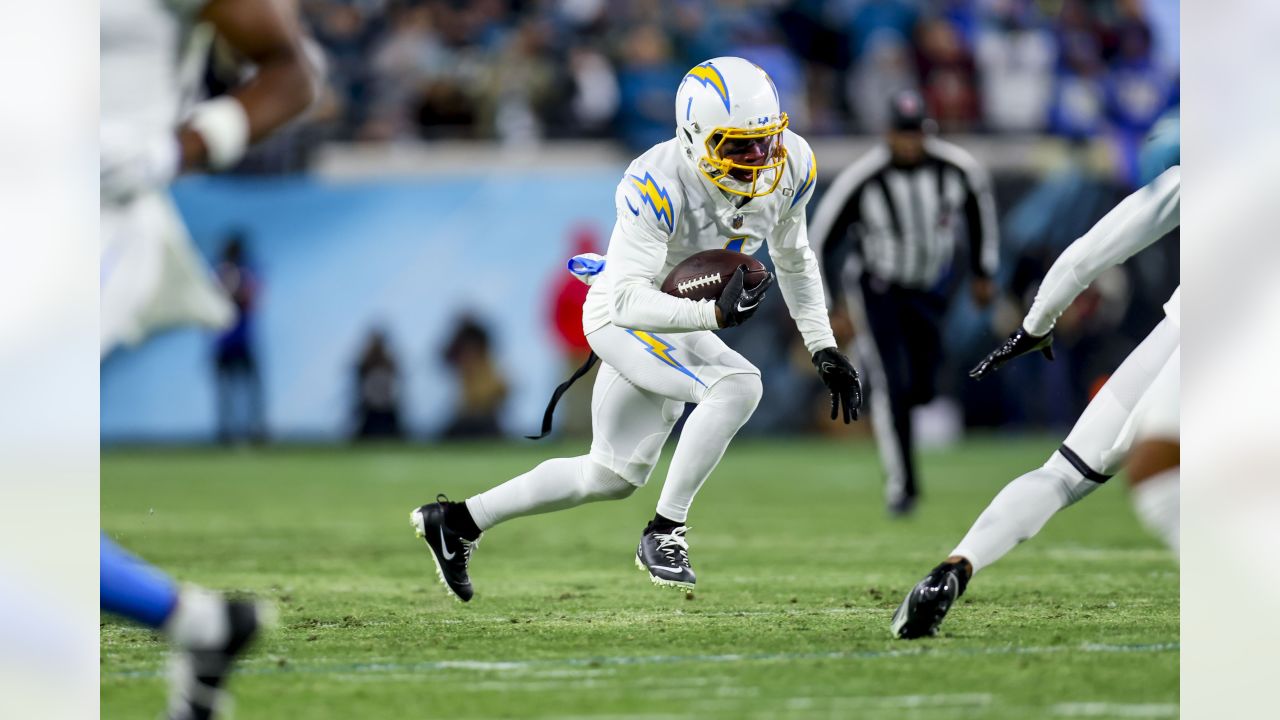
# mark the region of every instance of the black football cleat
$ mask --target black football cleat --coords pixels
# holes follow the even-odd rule
[[[696,577],[690,566],[688,558],[688,544],[685,536],[688,530],[686,526],[680,525],[665,531],[653,529],[651,522],[643,532],[636,552],[635,561],[638,568],[647,571],[654,585],[689,590],[694,588]]]
[[[890,627],[895,637],[909,639],[935,635],[954,602],[963,594],[968,582],[968,573],[961,563],[944,562],[933,569],[928,576],[917,583],[894,614]]]
[[[207,644],[176,647],[170,663],[170,694],[167,720],[210,720],[227,716],[230,711],[230,699],[223,687],[237,657],[246,651],[263,626],[270,624],[272,614],[269,607],[250,600],[221,600],[226,620],[221,639]]]
[[[917,495],[904,495],[887,504],[887,510],[891,518],[902,519],[910,517],[914,513],[917,503]]]
[[[474,594],[468,571],[470,557],[480,538],[469,541],[445,525],[445,510],[449,502],[444,495],[437,495],[437,502],[422,506],[411,512],[411,522],[418,536],[424,540],[431,551],[438,576],[450,594],[460,601],[468,602]]]

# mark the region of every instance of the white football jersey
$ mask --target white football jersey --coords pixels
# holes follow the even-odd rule
[[[1024,320],[1023,327],[1029,332],[1038,336],[1047,334],[1067,307],[1106,269],[1119,264],[1164,236],[1180,225],[1180,165],[1173,165],[1148,184],[1129,195],[1063,252],[1048,271]],[[1166,315],[1176,323],[1180,323],[1180,285],[1165,306]]]
[[[775,266],[778,285],[810,352],[836,345],[827,318],[826,304],[816,258],[808,246],[805,208],[813,194],[817,176],[816,160],[807,141],[789,129],[781,136],[788,155],[782,178],[774,191],[737,207],[729,194],[716,187],[693,168],[676,139],[658,144],[630,163],[615,193],[617,220],[609,245],[605,268],[590,289],[584,308],[584,330],[589,333],[609,323],[632,329],[673,332],[718,329],[713,303],[672,297],[658,291],[659,284],[677,264],[700,251],[726,248],[752,255],[766,245]]]
[[[196,17],[207,0],[111,0],[102,4],[100,20],[100,137],[103,162],[109,165],[126,165],[133,156],[155,156],[157,146],[171,145],[176,154],[175,131],[182,112],[194,101],[213,31],[192,32]]]
[[[101,185],[100,353],[104,357],[119,345],[138,343],[160,328],[192,324],[223,329],[235,318],[235,310],[194,247],[166,188],[178,170],[177,128],[184,113],[194,101],[213,33],[210,26],[194,24],[207,0],[109,0],[101,5],[100,147]]]

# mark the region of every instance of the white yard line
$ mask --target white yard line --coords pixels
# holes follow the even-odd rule
[[[1111,717],[1134,718],[1176,718],[1179,714],[1179,705],[1171,703],[1135,703],[1091,702],[1074,702],[1051,705],[1050,711],[1054,716],[1075,717]]]
[[[489,661],[481,660],[452,660],[413,662],[328,662],[322,659],[301,663],[280,663],[278,658],[266,657],[247,662],[239,673],[250,675],[302,674],[319,675],[398,674],[449,670],[504,673],[545,671],[552,669],[644,665],[767,663],[833,660],[874,660],[927,655],[931,657],[958,657],[988,655],[1040,655],[1064,653],[1158,653],[1179,651],[1179,643],[1135,644],[1086,643],[1078,645],[1034,646],[1005,646],[978,648],[939,649],[919,646],[897,650],[842,651],[819,653],[773,653],[618,656]],[[164,671],[157,669],[102,672],[102,680],[150,679],[164,676]]]

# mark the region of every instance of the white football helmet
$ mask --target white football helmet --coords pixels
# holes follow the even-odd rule
[[[787,115],[781,111],[777,90],[769,76],[757,65],[739,57],[717,57],[695,66],[684,76],[676,95],[677,136],[688,160],[711,182],[727,192],[748,197],[767,195],[776,188],[783,174],[786,158],[781,135],[788,125]]]

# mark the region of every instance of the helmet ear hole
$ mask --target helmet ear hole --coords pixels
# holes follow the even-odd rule
[[[687,129],[681,127],[681,131],[684,135],[686,141],[691,144],[694,142],[692,136]]]

